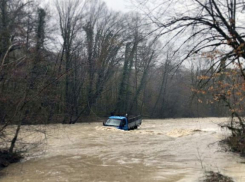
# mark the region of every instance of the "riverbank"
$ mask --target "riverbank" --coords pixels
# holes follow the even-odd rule
[[[245,134],[241,134],[243,135],[231,136],[227,137],[226,139],[221,142],[225,145],[227,145],[228,150],[233,151],[231,152],[237,153],[243,157],[245,158]]]
[[[201,182],[234,182],[232,179],[232,178],[225,176],[219,173],[220,172],[207,171],[205,177],[205,179]]]
[[[1,170],[6,167],[7,167],[11,164],[19,162],[22,158],[23,160],[23,157],[20,153],[16,152],[11,153],[11,151],[10,153],[7,149],[3,149],[1,150],[0,151],[0,170]]]

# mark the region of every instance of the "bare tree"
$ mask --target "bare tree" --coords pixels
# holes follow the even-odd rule
[[[88,4],[90,8],[85,8],[89,11],[86,14],[85,23],[83,27],[85,34],[86,39],[85,43],[85,60],[87,71],[86,71],[88,78],[87,86],[86,88],[87,92],[86,96],[87,96],[86,103],[84,108],[79,114],[76,120],[83,114],[89,115],[93,106],[101,95],[109,79],[113,74],[120,60],[118,56],[121,49],[123,45],[125,40],[124,35],[125,30],[123,17],[119,13],[109,12],[104,3],[100,1],[93,1]]]
[[[211,65],[205,74],[211,77],[208,79],[202,79],[200,82],[200,87],[206,85],[210,80],[217,81],[216,84],[224,79],[224,74],[233,74],[233,78],[239,82],[239,78],[232,72],[228,72],[227,68],[233,64],[238,66],[233,66],[233,69],[239,70],[241,76],[245,81],[244,67],[243,65],[245,56],[243,27],[244,1],[242,0],[229,0],[225,1],[219,0],[203,0],[205,1],[195,0],[187,1],[184,3],[181,1],[175,0],[170,2],[156,5],[153,9],[159,13],[150,12],[152,7],[144,8],[147,16],[154,24],[157,30],[159,30],[161,36],[166,38],[169,37],[167,43],[175,41],[178,41],[178,45],[175,50],[176,52],[185,49],[186,53],[182,55],[182,62],[192,57],[193,56],[201,58],[208,58],[212,57]],[[238,113],[231,108],[233,100],[229,98],[229,95],[220,91],[218,100],[222,100],[232,111],[232,115],[238,117],[241,129],[244,130],[244,123]],[[220,77],[218,80],[215,75],[216,73],[220,73]],[[177,9],[173,7],[178,7]]]
[[[150,70],[151,67],[155,66],[155,62],[157,59],[157,52],[155,48],[153,47],[157,45],[154,38],[154,40],[149,42],[148,44],[146,43],[142,44],[139,51],[138,50],[137,59],[137,67],[138,67],[137,69],[140,73],[141,71],[141,77],[137,86],[133,97],[130,104],[129,110],[132,111],[133,109],[133,107],[135,107],[134,112],[139,113],[138,104],[138,99],[140,95],[140,94],[147,83],[147,78],[149,74]]]
[[[73,79],[72,69],[73,53],[75,53],[77,47],[75,45],[75,40],[78,36],[78,34],[81,30],[82,26],[83,10],[84,6],[84,2],[80,0],[73,1],[67,0],[69,1],[62,0],[64,1],[58,1],[56,2],[56,6],[58,13],[59,19],[59,23],[61,34],[61,36],[63,40],[61,58],[61,62],[65,61],[65,70],[66,74],[65,89],[65,116],[63,122],[63,123],[67,123],[68,118],[70,123],[71,122],[73,113],[72,112],[72,97],[71,82]]]
[[[169,52],[168,51],[167,55],[164,65],[162,67],[163,71],[162,69],[162,76],[160,85],[159,94],[158,92],[157,97],[154,105],[150,115],[151,117],[155,117],[154,116],[156,109],[156,108],[160,101],[161,101],[161,103],[163,107],[164,102],[165,104],[164,100],[166,96],[167,86],[167,84],[169,80],[171,65],[171,58],[169,54],[171,53]],[[161,100],[161,96],[163,99]]]

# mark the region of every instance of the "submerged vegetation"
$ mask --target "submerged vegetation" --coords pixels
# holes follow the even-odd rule
[[[19,152],[15,152],[11,153],[7,150],[2,149],[1,151],[0,149],[0,170],[5,167],[6,167],[12,163],[15,163],[20,161],[23,157]]]
[[[208,171],[207,170],[205,177],[205,179],[201,182],[234,182],[231,178],[223,175],[218,172]]]
[[[228,150],[239,154],[243,157],[245,157],[245,134],[241,134],[243,135],[234,135],[230,136],[223,141],[221,142],[229,146],[228,148],[229,148]]]

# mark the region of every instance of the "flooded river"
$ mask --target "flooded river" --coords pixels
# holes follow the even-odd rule
[[[177,119],[155,120],[144,120],[140,128],[132,131],[123,131],[112,128],[101,126],[101,123],[66,125],[50,125],[45,128],[46,134],[42,144],[32,148],[29,152],[24,160],[19,163],[11,165],[2,171],[3,176],[0,181],[7,182],[49,182],[53,181],[68,182],[91,182],[151,182],[155,181],[168,182],[196,182],[201,179],[205,170],[211,170],[218,171],[233,178],[236,182],[245,182],[245,160],[234,154],[222,150],[217,142],[230,133],[217,125],[230,120],[226,118],[206,118],[204,119]],[[37,140],[41,136],[27,135],[25,131],[22,136],[26,142],[33,140]]]

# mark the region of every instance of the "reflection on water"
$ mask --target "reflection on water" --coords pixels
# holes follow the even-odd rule
[[[189,182],[196,181],[201,178],[205,170],[210,170],[219,171],[239,182],[245,182],[245,167],[244,160],[234,154],[222,152],[219,147],[218,141],[227,135],[229,131],[223,130],[216,124],[229,120],[224,118],[219,119],[213,118],[208,118],[204,119],[144,120],[142,125],[138,130],[126,131],[101,126],[101,123],[66,125],[49,125],[46,129],[46,139],[44,144],[32,149],[24,161],[18,164],[14,164],[3,170],[4,176],[0,181],[8,182],[33,181],[85,181],[108,182],[123,181],[133,182],[138,181]],[[23,132],[22,137],[29,141],[33,138],[43,137],[42,135],[25,137]]]

